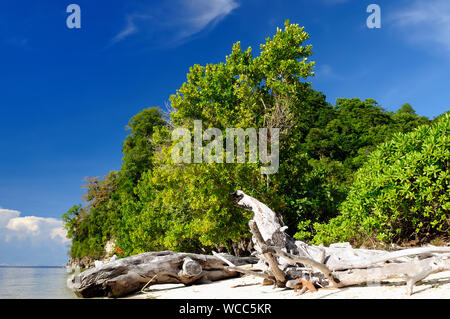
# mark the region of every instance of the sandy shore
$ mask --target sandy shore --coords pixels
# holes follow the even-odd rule
[[[400,280],[385,281],[380,284],[376,284],[343,288],[339,289],[319,289],[316,293],[306,292],[302,296],[290,289],[273,288],[273,286],[262,286],[260,278],[249,276],[220,281],[202,285],[195,285],[187,287],[183,285],[175,284],[156,285],[152,286],[150,292],[143,294],[139,293],[132,296],[127,297],[127,299],[329,299],[333,298],[344,299],[450,299],[450,271],[431,275],[424,280],[420,282],[415,286],[413,295],[409,296],[406,293],[406,285],[404,281]]]

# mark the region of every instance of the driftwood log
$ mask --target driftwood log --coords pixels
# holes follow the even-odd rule
[[[105,263],[98,267],[89,269],[69,279],[69,286],[78,296],[86,298],[103,296],[112,297],[120,297],[140,290],[148,284],[173,283],[181,283],[188,285],[199,283],[204,283],[238,276],[239,273],[227,266],[224,259],[237,266],[254,263],[258,260],[253,257],[237,257],[226,254],[218,254],[218,256],[211,256],[198,254],[180,253],[169,251],[145,253]]]
[[[104,296],[117,297],[136,292],[149,285],[165,283],[200,284],[233,277],[243,274],[253,275],[263,278],[265,284],[269,283],[281,287],[313,291],[321,287],[332,287],[337,288],[355,285],[379,283],[386,279],[401,278],[405,280],[408,294],[412,294],[414,285],[432,273],[450,270],[450,247],[437,247],[433,246],[389,251],[366,249],[353,249],[349,243],[335,243],[329,247],[317,246],[293,239],[286,233],[280,217],[268,207],[259,201],[241,191],[237,191],[230,195],[235,204],[254,213],[253,217],[249,224],[256,257],[237,257],[227,254],[204,255],[185,253],[176,253],[171,251],[151,252],[108,262],[73,276],[69,281],[69,286],[79,296],[87,298]],[[248,264],[257,264],[249,268]]]
[[[294,241],[289,235],[285,233],[286,227],[282,227],[278,216],[264,204],[240,191],[236,191],[232,196],[236,204],[254,213],[254,217],[249,223],[260,262],[266,266],[261,267],[272,277],[278,286],[284,284],[289,288],[301,288],[306,282],[318,287],[332,286],[336,288],[347,286],[375,283],[380,283],[384,280],[396,278],[401,278],[405,280],[408,294],[412,294],[414,285],[419,281],[434,273],[450,270],[450,247],[437,247],[433,246],[389,251],[362,249],[353,249],[349,243],[340,243],[334,244],[329,247],[316,246],[300,241]]]

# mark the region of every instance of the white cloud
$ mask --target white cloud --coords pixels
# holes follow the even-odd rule
[[[68,241],[66,237],[66,232],[63,228],[63,221],[54,218],[50,218],[31,216],[27,216],[21,217],[19,211],[14,210],[0,209],[0,239],[9,242],[16,240],[30,240],[35,243],[49,241],[64,243]]]
[[[446,0],[432,0],[422,1],[416,0],[413,2],[408,2],[397,8],[394,13],[387,18],[396,27],[403,31],[403,34],[411,43],[427,45],[431,43],[436,44],[450,50],[450,1]]]
[[[10,219],[20,216],[20,212],[15,210],[11,210],[5,209],[0,208],[0,230],[2,227],[6,227]]]
[[[70,242],[70,239],[67,238],[67,231],[61,227],[55,227],[57,228],[53,228],[50,233],[50,237],[55,240],[59,240],[63,243]]]
[[[9,221],[6,228],[15,231],[19,234],[22,235],[29,234],[33,236],[36,236],[40,234],[39,220],[37,217],[31,216],[27,216],[29,217],[20,217],[14,218],[10,220]]]
[[[62,265],[66,263],[68,258],[67,253],[69,249],[68,244],[69,240],[66,236],[66,232],[63,228],[63,223],[60,219],[32,216],[21,216],[20,211],[0,208],[0,264],[11,265]]]
[[[125,19],[126,21],[124,28],[117,33],[112,39],[111,45],[126,39],[130,36],[139,32],[151,34],[153,39],[156,33],[164,34],[165,41],[179,44],[189,39],[207,28],[215,25],[239,6],[236,0],[171,0],[165,2],[158,7],[148,7],[145,13],[134,13],[126,15]]]

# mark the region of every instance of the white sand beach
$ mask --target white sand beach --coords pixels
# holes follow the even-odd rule
[[[301,295],[291,289],[273,288],[273,286],[265,286],[261,285],[261,279],[253,276],[243,276],[243,277],[219,281],[208,284],[196,285],[186,287],[181,284],[168,284],[151,286],[151,290],[147,293],[140,293],[127,297],[129,299],[333,299],[446,299],[450,299],[450,271],[431,275],[417,284],[414,288],[414,292],[410,297],[406,293],[406,283],[402,280],[396,280],[384,281],[380,284],[376,284],[341,288],[342,289],[320,289],[316,292],[307,292]]]

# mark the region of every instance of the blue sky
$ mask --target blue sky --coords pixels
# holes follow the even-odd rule
[[[80,200],[83,176],[103,176],[121,165],[121,144],[126,135],[125,127],[129,119],[145,107],[156,106],[164,107],[168,99],[185,80],[190,65],[222,62],[236,40],[245,48],[251,46],[257,56],[260,44],[288,19],[305,27],[314,51],[312,58],[316,63],[316,76],[311,81],[314,88],[324,92],[332,104],[339,97],[375,98],[386,109],[394,111],[408,101],[418,113],[432,118],[450,109],[450,2],[446,0],[297,0],[293,1],[241,0],[204,0],[128,1],[112,0],[30,1],[19,0],[0,2],[0,180],[0,264],[20,264],[53,265],[66,263],[67,243],[60,228],[60,216]],[[66,6],[76,2],[81,8],[81,29],[67,29],[66,24]],[[366,7],[374,2],[381,7],[382,28],[368,29]]]

